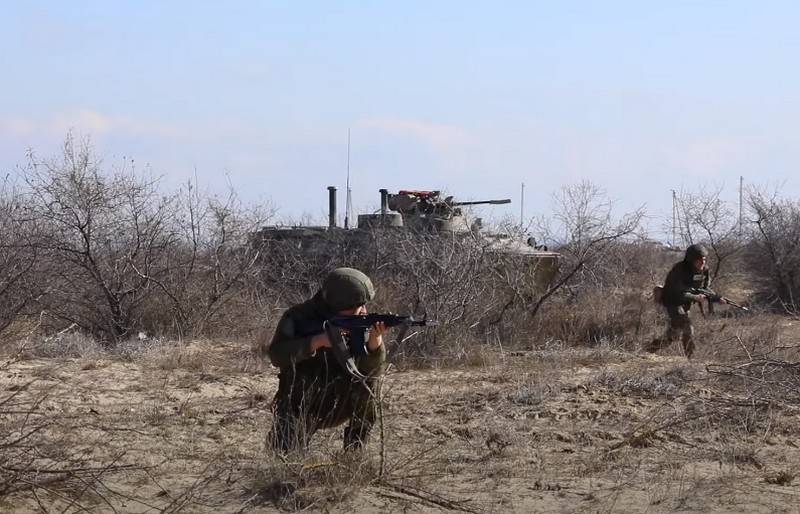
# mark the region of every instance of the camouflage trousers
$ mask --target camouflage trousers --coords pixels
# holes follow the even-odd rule
[[[664,336],[655,339],[646,347],[646,351],[651,352],[655,352],[670,345],[680,337],[682,342],[683,350],[687,358],[691,358],[695,348],[694,339],[693,341],[694,329],[689,314],[689,308],[682,305],[667,305],[666,310],[669,318],[666,332]]]
[[[380,351],[357,360],[358,370],[368,378],[363,381],[355,380],[336,364],[321,358],[320,365],[302,369],[282,370],[279,377],[279,387],[273,402],[273,425],[270,434],[270,443],[276,451],[286,452],[292,449],[306,447],[314,433],[319,429],[335,427],[350,421],[344,430],[344,449],[359,448],[366,444],[377,416],[377,398],[381,376],[385,361],[385,351],[382,347]]]

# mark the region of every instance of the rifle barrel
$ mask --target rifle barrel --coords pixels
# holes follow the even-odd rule
[[[425,319],[417,320],[407,316],[388,314],[368,314],[364,315],[336,316],[331,318],[330,322],[338,326],[351,329],[362,328],[367,329],[377,322],[383,322],[388,327],[403,325],[418,326],[432,326],[438,324],[434,321]]]

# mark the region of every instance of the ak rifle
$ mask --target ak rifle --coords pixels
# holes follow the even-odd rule
[[[318,322],[312,326],[306,327],[300,331],[305,335],[312,335],[325,332],[328,336],[332,346],[331,351],[338,362],[351,376],[360,379],[366,378],[358,370],[354,359],[368,354],[367,345],[370,329],[377,323],[383,323],[387,328],[396,327],[402,327],[397,341],[402,341],[406,330],[411,327],[419,327],[434,326],[439,324],[435,321],[426,319],[416,319],[410,316],[391,314],[370,313],[361,315],[335,315],[319,324]]]
[[[724,303],[746,312],[750,309],[724,296],[718,294],[712,290],[707,288],[691,288],[690,293],[697,295],[702,295],[706,297],[710,303]]]

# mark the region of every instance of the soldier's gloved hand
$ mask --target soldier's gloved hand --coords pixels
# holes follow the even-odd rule
[[[332,348],[332,344],[327,334],[323,333],[315,336],[311,339],[310,350],[313,355],[319,350],[325,348]]]
[[[698,295],[694,295],[694,301],[698,303],[701,303],[707,300],[707,299],[706,295],[700,294],[696,294]]]

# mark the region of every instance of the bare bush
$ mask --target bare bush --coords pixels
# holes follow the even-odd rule
[[[780,198],[776,195],[770,195],[758,190],[751,190],[746,198],[751,212],[753,229],[747,258],[751,272],[760,283],[761,294],[769,301],[778,301],[791,312],[798,312],[800,297],[800,202]]]
[[[492,258],[488,242],[469,234],[435,234],[411,231],[381,233],[374,239],[377,244],[375,258],[376,266],[374,273],[385,291],[378,301],[384,306],[397,311],[437,320],[439,325],[410,340],[398,350],[407,354],[430,355],[442,354],[457,355],[474,340],[475,328],[498,301],[491,262]]]
[[[295,303],[299,303],[313,296],[326,273],[337,267],[344,266],[360,267],[368,273],[376,267],[364,264],[374,263],[373,254],[376,248],[368,234],[357,233],[353,231],[327,230],[316,228],[291,228],[269,227],[258,231],[253,237],[255,246],[261,249],[257,262],[260,293],[259,302],[264,308],[278,310]]]
[[[272,214],[270,209],[244,206],[232,188],[224,197],[202,194],[190,183],[177,195],[169,226],[172,242],[160,268],[147,270],[134,269],[138,274],[159,289],[165,298],[168,317],[161,316],[161,326],[150,327],[153,331],[162,332],[169,331],[163,324],[173,322],[179,336],[189,334],[222,334],[251,333],[257,322],[247,310],[251,309],[258,293],[256,282],[261,268],[257,265],[266,248],[264,241],[252,237],[267,221]],[[158,311],[166,306],[161,302],[149,305],[150,320],[158,321]]]
[[[733,265],[732,261],[739,252],[741,248],[740,234],[742,229],[731,205],[721,199],[722,187],[712,189],[701,188],[698,192],[681,191],[678,196],[678,221],[682,240],[688,245],[698,243],[703,243],[709,248],[712,255],[710,274],[712,280],[731,272]]]
[[[43,292],[43,284],[37,280],[36,267],[40,264],[39,253],[29,243],[37,239],[37,223],[23,214],[23,197],[6,179],[0,184],[0,335],[9,328],[12,324]]]
[[[118,343],[141,331],[182,337],[210,333],[212,329],[229,334],[252,331],[254,323],[246,323],[253,318],[246,313],[257,295],[255,266],[263,247],[253,243],[252,235],[269,218],[270,210],[244,206],[233,192],[222,198],[200,193],[193,184],[178,192],[162,194],[156,180],[136,172],[132,160],[107,173],[86,139],[79,142],[68,136],[58,159],[41,159],[31,153],[23,176],[26,187],[12,194],[3,189],[0,211],[13,211],[14,216],[2,217],[3,238],[0,242],[0,258],[6,263],[0,283],[0,302],[6,303],[0,328],[36,299],[36,306],[61,322],[56,331],[71,324],[105,342]],[[40,293],[30,282],[45,284]],[[236,332],[244,324],[248,330]]]
[[[42,306],[55,316],[107,340],[115,341],[125,337],[136,328],[138,309],[149,296],[150,282],[139,275],[137,269],[148,271],[155,265],[170,242],[166,221],[170,214],[172,199],[158,195],[154,181],[137,177],[134,172],[123,169],[109,176],[101,174],[100,161],[95,158],[87,141],[77,142],[68,136],[61,157],[53,160],[41,160],[32,154],[25,175],[27,186],[24,210],[27,217],[44,223],[45,236],[35,245],[46,261],[46,271],[49,285],[48,295],[41,300]]]
[[[499,312],[498,322],[509,316],[515,326],[522,323],[535,327],[541,338],[543,322],[551,325],[553,315],[546,315],[547,321],[530,322],[540,316],[544,306],[553,300],[558,300],[552,310],[566,314],[576,307],[574,303],[594,291],[599,293],[594,297],[605,305],[620,284],[620,271],[629,267],[620,252],[640,227],[644,212],[640,209],[617,218],[613,215],[612,203],[602,189],[588,182],[565,187],[554,197],[554,216],[542,219],[538,222],[539,240],[552,242],[559,254],[557,272],[544,274],[538,268],[544,261],[532,259],[523,264],[508,261],[514,256],[502,256],[503,261],[498,266],[498,281],[504,285],[506,296]],[[508,327],[503,333],[505,339],[509,331]]]
[[[555,230],[549,231],[550,226],[545,223],[542,227],[546,235],[545,239],[555,241],[561,256],[561,274],[555,284],[548,289],[537,304],[541,305],[549,293],[554,292],[561,286],[603,285],[615,280],[615,274],[601,273],[603,266],[619,243],[634,236],[640,228],[645,211],[641,208],[616,218],[613,212],[613,203],[602,189],[592,183],[584,181],[575,185],[565,187],[556,195],[554,214]]]
[[[800,406],[800,394],[797,389],[800,385],[800,363],[773,357],[769,355],[758,355],[747,361],[731,365],[709,365],[709,372],[719,377],[726,382],[726,386],[732,390],[739,390],[743,398],[742,402],[762,405],[778,402],[796,409]]]

